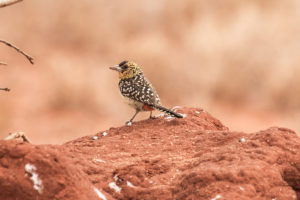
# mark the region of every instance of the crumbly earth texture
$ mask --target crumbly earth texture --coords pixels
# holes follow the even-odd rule
[[[43,200],[62,199],[66,200],[115,199],[213,199],[274,199],[279,200],[300,199],[300,138],[290,129],[274,127],[254,133],[232,132],[218,120],[200,108],[183,108],[176,111],[187,115],[182,119],[178,119],[161,116],[157,118],[136,122],[129,127],[125,126],[114,128],[68,142],[62,145],[37,145],[16,141],[0,141],[0,199],[11,200]]]

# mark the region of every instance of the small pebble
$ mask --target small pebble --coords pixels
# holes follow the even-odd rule
[[[121,188],[117,186],[115,182],[111,182],[110,184],[109,182],[109,187],[114,190],[116,191],[114,192],[120,193],[121,189]]]
[[[175,118],[171,116],[167,116],[166,119],[169,120],[173,119]]]
[[[172,108],[172,110],[176,110],[182,107],[178,106],[176,106]]]
[[[132,187],[130,188],[135,188],[135,187],[131,182],[127,181],[127,186]]]
[[[215,196],[217,197],[210,199],[213,200],[217,200],[221,198],[222,198],[222,196],[218,194],[218,195]]]
[[[93,140],[98,140],[98,136],[93,136]]]
[[[109,134],[107,132],[102,132],[104,133],[101,135],[105,136]]]
[[[107,163],[105,161],[97,158],[94,158],[93,161],[99,163]]]
[[[103,200],[107,200],[105,196],[101,191],[94,187],[94,190],[98,197]]]

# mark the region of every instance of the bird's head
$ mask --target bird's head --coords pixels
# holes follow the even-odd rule
[[[113,67],[110,67],[110,69],[114,70],[119,72],[119,78],[122,79],[129,79],[134,77],[139,74],[143,73],[140,67],[135,63],[131,61],[124,61],[120,63],[120,64]]]

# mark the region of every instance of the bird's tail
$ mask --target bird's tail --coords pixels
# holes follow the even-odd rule
[[[151,105],[152,107],[171,116],[174,117],[179,118],[183,118],[183,115],[174,111],[171,110],[162,106],[158,105]]]

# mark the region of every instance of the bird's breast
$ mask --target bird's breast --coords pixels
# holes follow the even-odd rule
[[[143,110],[144,103],[139,102],[132,99],[124,96],[122,94],[121,96],[123,97],[123,101],[130,106],[138,110]]]

